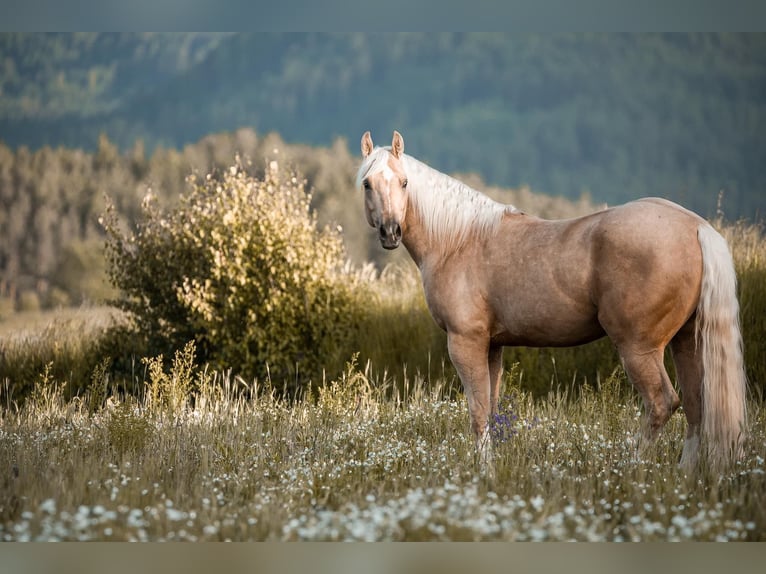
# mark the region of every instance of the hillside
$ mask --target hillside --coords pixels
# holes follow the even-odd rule
[[[360,134],[368,128],[382,142],[394,128],[403,132],[409,151],[444,171],[478,172],[489,184],[515,188],[525,184],[549,194],[576,198],[587,190],[595,200],[613,204],[649,194],[673,198],[707,216],[714,214],[721,190],[727,217],[761,218],[766,211],[766,87],[766,34],[575,35],[435,34],[323,34],[257,33],[227,35],[143,34],[49,35],[0,35],[1,72],[0,135],[10,147],[44,145],[94,148],[102,131],[125,150],[140,137],[149,151],[157,145],[180,147],[211,133],[251,126],[259,133],[278,131],[286,141],[327,146],[337,135],[347,139],[353,152]]]

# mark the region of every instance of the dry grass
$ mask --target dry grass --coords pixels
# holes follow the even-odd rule
[[[121,313],[111,307],[86,305],[79,307],[63,308],[47,311],[28,311],[9,314],[0,321],[0,341],[7,344],[15,341],[27,343],[36,340],[43,339],[55,330],[62,327],[72,333],[88,333],[104,329],[111,325]]]
[[[16,313],[0,322],[0,383],[12,389],[17,399],[25,398],[44,372],[65,383],[67,395],[77,394],[89,379],[96,365],[102,361],[105,355],[115,351],[120,346],[127,355],[132,350],[130,344],[121,344],[116,339],[117,333],[110,334],[110,328],[127,322],[125,314],[115,308],[104,306],[84,306],[79,308],[60,309],[53,311]]]
[[[613,540],[766,540],[766,420],[760,405],[752,405],[753,434],[745,459],[723,476],[685,476],[676,465],[682,443],[682,418],[676,414],[654,450],[641,460],[635,459],[632,438],[638,429],[638,403],[624,396],[625,378],[617,371],[598,393],[585,393],[575,401],[558,393],[538,402],[517,388],[518,371],[508,377],[504,418],[497,421],[496,478],[490,479],[479,473],[468,431],[468,413],[462,396],[451,398],[454,381],[412,379],[406,393],[388,389],[351,363],[342,377],[290,405],[267,388],[256,389],[230,377],[207,372],[193,366],[193,349],[187,347],[169,372],[154,370],[141,399],[110,397],[99,409],[89,409],[89,396],[67,402],[50,380],[20,409],[5,409],[0,422],[0,540]]]

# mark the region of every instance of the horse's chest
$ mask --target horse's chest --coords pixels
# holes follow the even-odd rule
[[[446,330],[447,328],[445,320],[447,317],[445,316],[447,307],[441,292],[441,289],[437,289],[432,286],[425,279],[423,283],[426,302],[430,313],[437,324],[441,329]]]
[[[486,322],[490,311],[487,307],[487,298],[481,286],[481,282],[475,274],[467,273],[441,273],[423,274],[424,295],[430,312],[439,327],[448,331],[455,325],[463,325],[467,323]]]

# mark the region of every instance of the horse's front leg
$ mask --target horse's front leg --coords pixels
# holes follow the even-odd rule
[[[448,333],[448,349],[451,360],[456,369],[461,380],[468,404],[471,421],[471,429],[473,433],[477,450],[483,469],[492,472],[492,464],[491,443],[489,435],[489,424],[492,408],[492,402],[489,363],[489,339],[484,337],[470,336],[454,333]]]

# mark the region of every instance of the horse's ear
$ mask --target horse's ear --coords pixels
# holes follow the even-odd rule
[[[404,149],[404,142],[402,137],[400,133],[395,130],[393,134],[392,147],[392,153],[397,159],[400,158],[403,153]]]
[[[366,131],[362,137],[361,142],[361,150],[363,158],[365,158],[369,156],[373,149],[373,143],[370,131]]]

